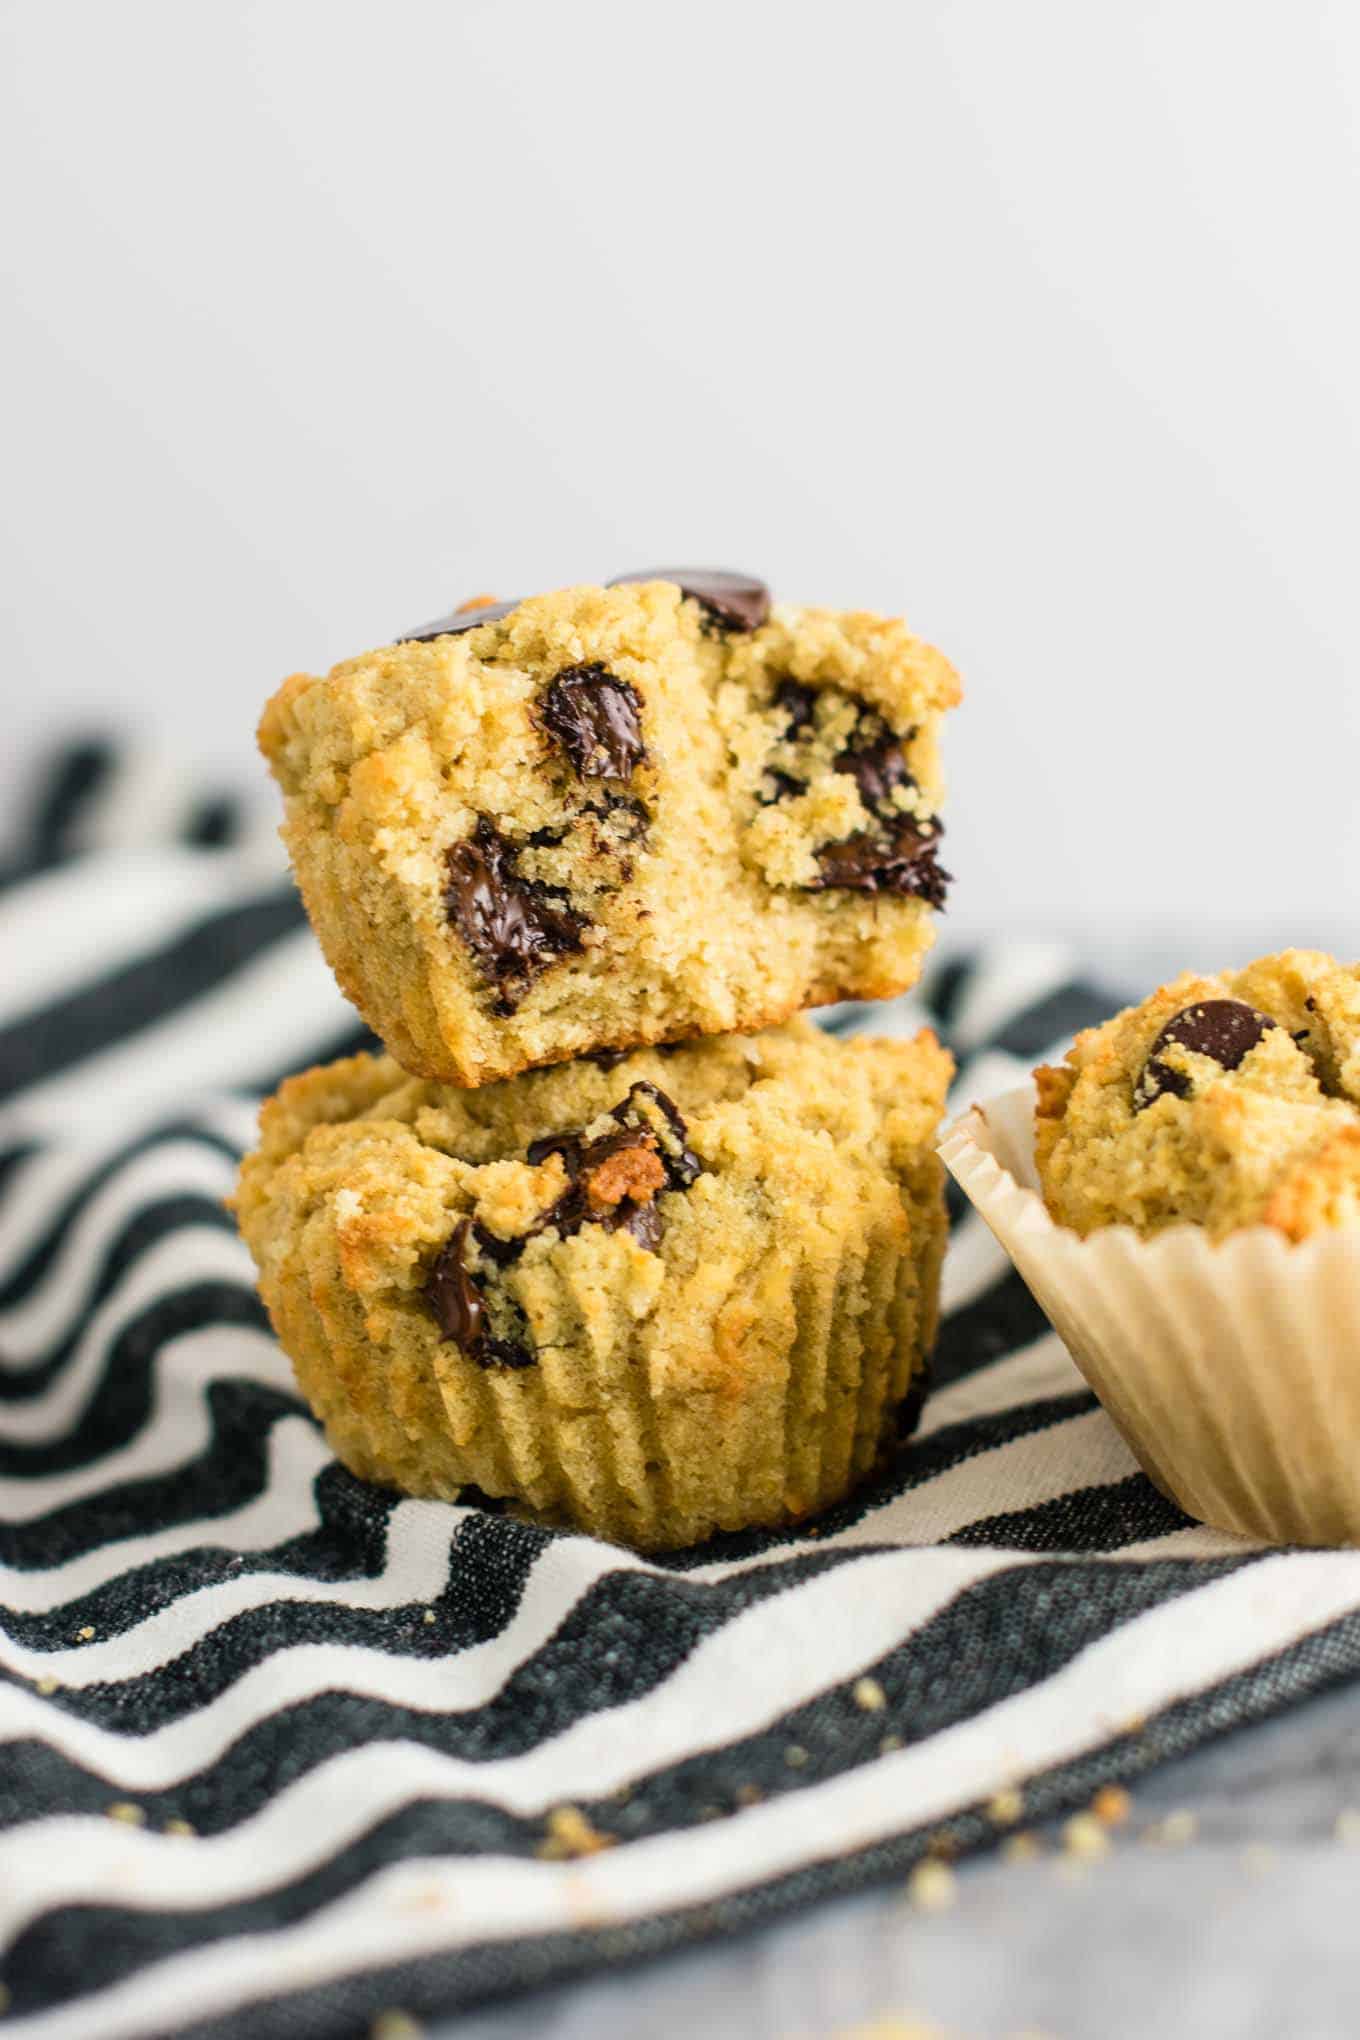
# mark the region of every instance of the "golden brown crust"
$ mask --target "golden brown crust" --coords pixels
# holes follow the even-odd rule
[[[273,1322],[339,1455],[358,1472],[416,1494],[452,1496],[466,1483],[638,1547],[661,1547],[827,1505],[870,1468],[933,1334],[945,1228],[940,1167],[931,1150],[952,1063],[930,1034],[909,1042],[834,1042],[804,1023],[776,1034],[696,1043],[665,1055],[643,1051],[607,1071],[586,1062],[549,1069],[473,1094],[408,1078],[389,1059],[360,1057],[289,1080],[262,1111],[260,1148],[244,1162],[235,1205]],[[687,1189],[657,1188],[645,1143],[599,1192],[654,1199],[662,1234],[650,1252],[626,1231],[586,1222],[565,1237],[544,1221],[567,1184],[560,1153],[532,1166],[524,1153],[543,1134],[608,1128],[607,1114],[644,1078],[676,1101],[704,1171]],[[490,1310],[514,1305],[534,1351],[529,1367],[480,1366],[441,1332],[422,1293],[433,1262],[465,1215],[519,1251],[480,1274]]]
[[[1285,1174],[1267,1201],[1262,1215],[1263,1221],[1296,1242],[1326,1228],[1360,1223],[1360,1125],[1343,1127],[1326,1140],[1322,1147]]]

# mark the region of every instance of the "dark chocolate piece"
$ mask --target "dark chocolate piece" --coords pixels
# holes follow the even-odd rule
[[[431,641],[444,636],[460,634],[504,618],[520,605],[518,600],[460,608],[446,616],[405,633],[395,642],[402,643]]]
[[[767,768],[761,792],[758,797],[761,805],[777,804],[786,799],[796,798],[807,791],[807,784],[780,770]]]
[[[565,891],[519,875],[515,847],[498,833],[490,818],[479,816],[473,836],[451,846],[446,854],[448,881],[444,896],[447,917],[499,990],[498,1011],[509,1013],[523,996],[534,976],[562,955],[579,950],[587,919],[571,907]]]
[[[1211,1059],[1225,1070],[1234,1070],[1277,1022],[1244,1002],[1230,999],[1215,999],[1192,1004],[1173,1017],[1156,1037],[1134,1091],[1134,1112],[1143,1110],[1166,1092],[1181,1098],[1189,1096],[1192,1084],[1187,1073],[1162,1061],[1157,1052],[1174,1044]]]
[[[938,864],[936,852],[942,826],[938,821],[914,822],[902,817],[886,836],[864,831],[839,843],[824,844],[816,853],[821,875],[810,885],[812,890],[841,889],[919,898],[935,908],[943,909],[951,875]]]
[[[713,621],[726,631],[748,632],[758,628],[768,619],[771,598],[769,588],[758,579],[725,570],[698,568],[660,567],[614,577],[607,585],[615,586],[654,581],[666,581],[679,585],[683,594],[699,602]]]
[[[625,1228],[650,1252],[658,1249],[664,1224],[655,1200],[663,1186],[658,1180],[646,1181],[647,1166],[640,1156],[654,1156],[664,1174],[666,1190],[685,1190],[702,1171],[702,1164],[687,1146],[687,1124],[672,1100],[648,1080],[639,1080],[611,1115],[619,1130],[586,1142],[579,1131],[566,1131],[540,1136],[526,1149],[526,1162],[536,1167],[554,1153],[561,1156],[568,1178],[568,1188],[552,1207],[542,1214],[525,1239],[552,1226],[568,1238],[588,1222],[600,1223],[609,1231]],[[609,1166],[628,1156],[639,1157],[635,1169],[647,1195],[614,1194],[622,1180]],[[655,1109],[655,1118],[646,1112],[639,1099],[649,1100]]]
[[[579,777],[626,779],[646,756],[640,721],[641,704],[636,690],[597,662],[566,667],[554,677],[543,698],[540,717],[546,729],[562,748]]]
[[[847,748],[835,761],[834,770],[854,777],[864,806],[887,820],[900,812],[892,804],[891,797],[895,789],[914,785],[901,740],[889,732],[877,740],[856,748]]]
[[[780,681],[774,696],[774,705],[786,713],[789,720],[788,736],[793,737],[814,723],[817,689],[788,677]]]
[[[468,1218],[461,1220],[433,1263],[426,1280],[424,1293],[444,1337],[457,1344],[466,1357],[483,1367],[523,1368],[536,1364],[535,1356],[522,1342],[494,1337],[488,1329],[486,1304],[481,1287],[465,1263],[470,1239],[485,1250],[488,1236]]]
[[[648,1122],[636,1101],[640,1098],[650,1100],[660,1115],[663,1126],[650,1128],[657,1136],[671,1189],[687,1189],[702,1172],[703,1164],[687,1145],[688,1129],[686,1121],[672,1099],[650,1080],[639,1080],[632,1085],[626,1098],[614,1111],[613,1116],[622,1124],[647,1126]]]

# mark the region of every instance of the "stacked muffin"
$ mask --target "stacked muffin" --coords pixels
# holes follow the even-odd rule
[[[638,1548],[675,1547],[720,1530],[793,1521],[838,1499],[873,1466],[918,1387],[934,1328],[945,1224],[935,1138],[951,1064],[934,1040],[836,1042],[794,1015],[834,999],[887,997],[915,982],[942,896],[937,729],[959,688],[949,664],[894,620],[777,604],[745,577],[669,569],[503,605],[475,605],[320,678],[293,677],[266,708],[260,741],[287,798],[285,834],[311,920],[343,988],[391,1051],[303,1073],[263,1108],[261,1147],[244,1162],[236,1204],[276,1329],[337,1453],[355,1472],[415,1494],[453,1497],[469,1485]]]

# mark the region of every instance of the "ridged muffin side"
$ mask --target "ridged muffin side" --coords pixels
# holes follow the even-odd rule
[[[720,1530],[793,1521],[840,1498],[872,1468],[934,1336],[945,1229],[941,1168],[932,1151],[952,1063],[933,1038],[839,1043],[801,1021],[778,1031],[558,1066],[469,1092],[410,1077],[388,1058],[360,1057],[290,1079],[262,1110],[260,1147],[244,1161],[235,1204],[275,1328],[338,1456],[358,1474],[413,1494],[454,1498],[465,1485],[516,1499],[541,1516],[644,1549],[687,1545]]]

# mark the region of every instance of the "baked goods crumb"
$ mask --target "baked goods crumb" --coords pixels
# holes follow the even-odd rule
[[[994,1795],[987,1805],[987,1814],[993,1825],[1006,1827],[1015,1825],[1023,1816],[1024,1800],[1022,1792],[1014,1786],[1004,1788]]]
[[[932,1913],[947,1910],[955,1903],[957,1895],[957,1878],[950,1866],[934,1857],[928,1857],[912,1869],[907,1884],[907,1896],[916,1909]]]
[[[534,1851],[541,1859],[550,1861],[571,1859],[590,1856],[614,1846],[617,1838],[600,1832],[577,1807],[565,1805],[552,1810],[546,1818],[547,1834]]]
[[[370,2027],[370,2040],[423,2040],[427,2029],[410,2014],[401,2009],[388,2009],[377,2014]]]
[[[1188,1809],[1177,1809],[1154,1821],[1142,1831],[1140,1839],[1148,1845],[1173,1848],[1187,1846],[1195,1840],[1198,1832],[1198,1817]]]
[[[1092,1813],[1080,1813],[1071,1817],[1064,1823],[1062,1831],[1063,1847],[1066,1854],[1079,1861],[1092,1862],[1100,1859],[1109,1853],[1110,1843],[1106,1829]]]
[[[1001,1845],[1002,1859],[1012,1862],[1031,1862],[1043,1855],[1044,1849],[1042,1839],[1034,1832],[1026,1830],[1008,1836]]]
[[[1122,1825],[1129,1818],[1132,1802],[1128,1791],[1118,1785],[1105,1785],[1097,1791],[1091,1802],[1090,1811],[1103,1826],[1110,1828]]]

